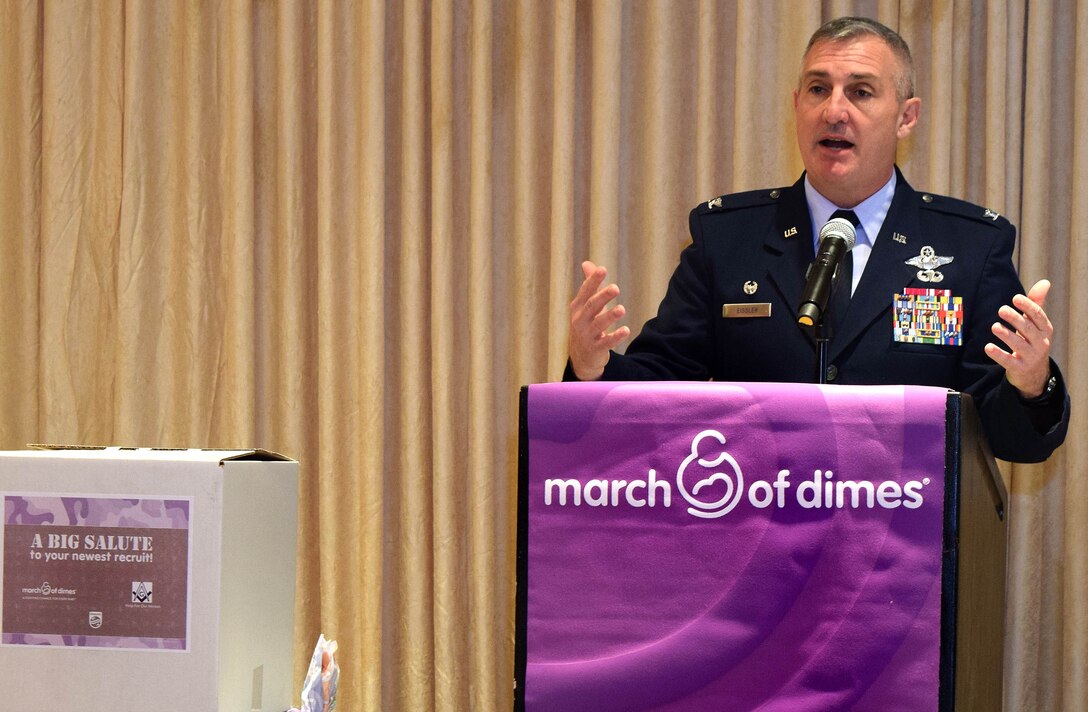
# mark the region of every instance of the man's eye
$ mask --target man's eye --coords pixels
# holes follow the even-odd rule
[[[859,89],[855,91],[855,95],[863,99],[872,97],[872,93],[866,89]]]
[[[825,88],[820,86],[812,86],[809,90],[811,94],[817,95],[821,95],[826,92]]]

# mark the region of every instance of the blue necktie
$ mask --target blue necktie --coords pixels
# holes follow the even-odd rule
[[[825,320],[829,323],[832,329],[831,338],[836,336],[843,321],[849,305],[851,295],[853,264],[853,255],[849,250],[844,256],[839,269],[840,276],[830,303],[830,313],[829,318]],[[852,210],[835,210],[829,219],[840,218],[848,220],[856,229],[860,221]]]

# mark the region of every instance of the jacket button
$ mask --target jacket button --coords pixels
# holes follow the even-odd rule
[[[833,383],[837,379],[838,373],[838,368],[834,365],[829,365],[826,369],[826,381],[829,383]]]

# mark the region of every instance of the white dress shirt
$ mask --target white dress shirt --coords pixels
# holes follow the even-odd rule
[[[812,223],[814,251],[819,252],[820,230],[834,212],[839,209],[852,210],[860,221],[856,229],[857,242],[851,253],[853,257],[853,267],[851,289],[851,295],[857,287],[872,249],[872,245],[890,209],[896,186],[896,174],[893,169],[891,177],[882,188],[856,206],[837,206],[818,192],[809,181],[807,174],[804,182],[806,197]]]

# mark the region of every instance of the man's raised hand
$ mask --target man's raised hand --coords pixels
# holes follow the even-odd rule
[[[607,306],[621,292],[615,283],[601,287],[607,275],[607,269],[588,260],[581,264],[585,279],[570,304],[570,325],[568,351],[574,373],[579,380],[595,380],[600,378],[609,359],[609,351],[630,336],[630,329],[625,326],[609,331],[616,322],[624,316],[625,310],[622,305]]]

